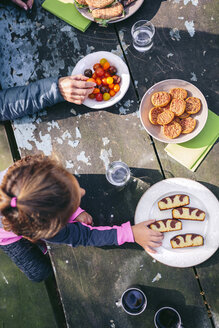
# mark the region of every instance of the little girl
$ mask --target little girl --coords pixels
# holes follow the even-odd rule
[[[51,274],[52,270],[50,262],[48,258],[44,256],[37,244],[39,240],[44,240],[55,243],[66,244],[75,247],[80,245],[91,246],[120,245],[127,242],[136,242],[150,252],[156,252],[150,247],[159,247],[163,238],[161,233],[150,230],[147,226],[155,220],[146,221],[131,227],[130,222],[123,223],[121,226],[115,226],[91,227],[92,221],[91,216],[79,207],[81,199],[86,191],[80,187],[77,179],[73,176],[58,163],[52,159],[44,156],[39,155],[26,157],[18,161],[4,172],[0,172],[0,247],[25,274],[30,279],[38,282],[44,280]]]

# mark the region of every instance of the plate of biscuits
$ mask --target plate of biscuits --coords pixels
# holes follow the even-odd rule
[[[135,224],[148,220],[155,219],[156,221],[149,226],[150,229],[161,232],[165,235],[161,246],[156,249],[157,253],[147,253],[155,259],[164,264],[175,267],[188,267],[200,264],[205,261],[215,253],[219,246],[219,231],[218,227],[219,217],[219,203],[216,197],[208,188],[197,182],[189,179],[181,178],[171,178],[159,182],[155,184],[146,191],[141,198],[136,208],[135,215]]]
[[[75,5],[77,9],[82,15],[88,19],[97,23],[102,26],[106,26],[110,23],[115,23],[123,20],[129,17],[135,13],[140,7],[143,4],[144,0],[74,0]]]
[[[141,123],[149,134],[156,139],[162,142],[169,143],[182,143],[191,140],[201,132],[207,120],[208,114],[208,108],[206,100],[200,90],[191,83],[183,80],[173,79],[169,79],[160,82],[154,85],[147,91],[142,99],[140,106],[140,115]]]

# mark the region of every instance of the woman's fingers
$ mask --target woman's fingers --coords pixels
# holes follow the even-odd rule
[[[33,4],[34,0],[28,0],[26,3],[29,9],[32,9]]]
[[[156,253],[156,251],[150,247],[148,246],[144,248],[146,249],[145,250],[149,252],[150,253]]]
[[[27,4],[20,0],[12,0],[12,2],[19,6],[21,8],[25,10],[28,10],[28,8]]]

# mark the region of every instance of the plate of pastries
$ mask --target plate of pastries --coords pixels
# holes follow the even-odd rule
[[[181,178],[171,178],[159,182],[155,184],[146,191],[141,198],[137,206],[135,214],[135,224],[139,223],[146,220],[156,220],[148,228],[163,233],[164,237],[161,247],[155,248],[158,253],[152,253],[148,252],[153,258],[164,264],[175,267],[190,267],[202,263],[215,253],[219,246],[219,231],[218,227],[219,217],[219,203],[216,197],[208,188],[197,182],[189,179]]]
[[[143,4],[144,0],[73,0],[76,7],[81,14],[88,19],[97,23],[102,26],[106,26],[110,23],[115,23],[123,20],[129,17],[135,13],[140,7]]]
[[[168,143],[182,143],[190,140],[200,133],[206,123],[208,115],[208,108],[206,100],[204,96],[199,89],[189,82],[183,80],[173,79],[169,79],[160,82],[154,85],[147,91],[142,99],[140,107],[140,115],[141,123],[149,134],[160,141]]]

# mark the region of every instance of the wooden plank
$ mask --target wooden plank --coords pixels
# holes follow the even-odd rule
[[[2,171],[4,170],[13,163],[13,160],[7,137],[4,125],[2,124],[0,124],[0,171]]]
[[[218,18],[217,2],[214,0],[207,2],[203,1],[198,1],[197,6],[193,3],[169,2],[156,3],[156,5],[145,1],[141,10],[132,17],[129,21],[129,28],[124,21],[117,26],[121,42],[125,51],[140,97],[142,97],[148,88],[155,83],[166,79],[177,78],[189,81],[194,84],[202,91],[206,98],[210,109],[218,114],[217,80],[218,52],[218,34],[219,30],[217,22]],[[195,173],[191,172],[169,157],[164,150],[165,145],[155,140],[156,148],[166,177],[186,177],[200,182],[210,189],[218,198],[219,194],[218,186],[219,182],[219,174],[217,162],[219,150],[219,146],[217,142]],[[216,300],[218,293],[215,288],[218,283],[218,252],[211,259],[196,268],[200,279],[201,286],[204,290],[206,299],[211,309],[215,325],[219,325],[218,304]],[[142,13],[144,11],[144,19],[152,20],[156,28],[155,42],[153,48],[147,53],[138,53],[133,47],[131,43],[130,32],[130,28],[135,21],[143,18]],[[185,26],[190,26],[189,31]]]

